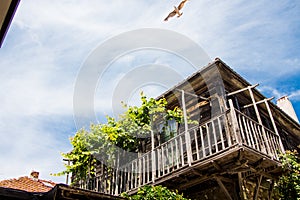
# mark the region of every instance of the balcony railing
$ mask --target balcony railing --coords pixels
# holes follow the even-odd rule
[[[193,166],[194,164],[210,158],[227,150],[236,146],[243,145],[252,149],[273,159],[278,159],[278,152],[281,148],[281,144],[280,137],[270,130],[266,128],[242,113],[232,108],[230,110],[215,117],[197,127],[192,128],[180,134],[134,160],[121,167],[112,170],[89,180],[81,183],[81,188],[117,195],[123,192],[127,192],[132,191],[144,185],[153,184],[160,179],[171,175],[173,172],[178,171],[188,166]]]

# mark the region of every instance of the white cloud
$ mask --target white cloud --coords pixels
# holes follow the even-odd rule
[[[296,100],[300,101],[300,90],[295,90],[297,91],[293,91],[288,95],[289,97],[290,98],[294,100]]]
[[[268,93],[275,97],[277,99],[281,98],[281,97],[286,95],[286,94],[282,92],[275,88],[268,86],[259,86],[258,90],[259,89],[262,93]]]
[[[66,152],[70,150],[70,146],[68,143],[68,138],[64,137],[60,137],[52,132],[44,129],[38,118],[28,117],[10,116],[13,118],[0,119],[3,123],[0,127],[1,132],[0,137],[1,144],[0,153],[1,154],[0,161],[1,164],[0,169],[1,172],[0,179],[15,178],[21,176],[28,176],[32,169],[39,171],[42,179],[54,180],[58,182],[63,182],[65,177],[54,177],[50,176],[50,173],[55,173],[63,170],[64,169],[60,152]]]

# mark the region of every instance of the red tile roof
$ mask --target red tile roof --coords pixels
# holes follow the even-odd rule
[[[30,177],[24,176],[26,177],[21,177],[17,179],[13,179],[0,181],[0,187],[10,188],[27,191],[28,192],[47,192],[53,188],[56,184],[55,182],[38,179],[28,178]]]

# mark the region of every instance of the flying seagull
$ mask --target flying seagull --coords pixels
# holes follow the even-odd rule
[[[181,1],[181,2],[178,7],[174,6],[174,10],[168,14],[168,15],[164,20],[164,21],[168,21],[169,18],[175,16],[177,13],[177,17],[179,17],[184,13],[180,13],[180,11],[184,6],[184,4],[189,0],[185,0]]]

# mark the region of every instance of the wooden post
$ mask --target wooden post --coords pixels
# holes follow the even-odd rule
[[[152,162],[151,161],[152,165],[152,171],[151,169],[152,173],[152,181],[154,184],[155,180],[156,166],[156,161],[154,147],[154,139],[153,141],[154,136],[152,135],[154,135],[152,130],[151,129],[152,144],[151,158]]]
[[[252,88],[248,87],[248,90],[253,104],[257,118],[257,119],[259,123],[259,124],[263,126],[262,122],[258,109],[257,105],[255,101],[254,94],[253,96]]]
[[[66,185],[68,185],[69,179],[69,171],[66,176]],[[68,166],[70,166],[70,160],[68,159],[63,159],[63,160],[68,162]]]
[[[226,196],[229,200],[233,200],[230,194],[222,182],[219,177],[215,177],[216,180],[218,184],[221,188],[225,194]]]
[[[152,152],[154,150],[155,146],[155,142],[154,133],[152,129],[151,131],[151,146]]]
[[[274,184],[274,180],[273,180],[270,186],[269,190],[269,194],[268,198],[269,200],[273,199],[272,196],[273,196]]]
[[[261,174],[257,181],[257,187],[256,185],[255,195],[253,199],[253,200],[257,200],[260,186],[261,184],[262,179],[262,175]]]
[[[271,110],[269,106],[268,100],[266,98],[264,101],[267,109],[268,111],[269,116],[271,120],[274,130],[277,136],[279,136],[280,148],[282,149],[280,149],[283,154],[285,151],[285,149],[284,148],[280,137],[275,123]]]
[[[250,94],[252,101],[255,111],[258,121],[259,124],[261,125],[262,129],[263,136],[266,143],[267,151],[268,154],[272,153],[271,152],[270,145],[269,147],[269,142],[266,136],[265,128],[262,123],[262,122],[258,109],[257,105],[255,101],[254,94],[253,96],[252,88],[248,87],[248,90]]]
[[[187,152],[187,157],[189,166],[191,166],[192,158],[191,142],[189,133],[188,132],[188,125],[187,114],[185,102],[185,97],[184,90],[181,90],[182,96],[182,104],[184,117],[185,131],[186,146]]]
[[[231,99],[228,100],[229,103],[231,118],[232,123],[232,127],[235,139],[237,142],[237,143],[241,145],[242,144],[242,140],[239,132],[239,128],[238,121],[236,116],[235,109],[233,105],[233,103]]]
[[[156,166],[155,150],[154,152],[155,145],[155,142],[154,133],[152,129],[153,125],[152,127],[153,115],[151,118],[150,124],[151,122],[151,150],[152,170],[151,169],[152,173],[152,181],[154,184],[155,180]],[[150,169],[150,166],[149,167]]]
[[[245,197],[245,195],[243,187],[243,181],[241,172],[238,172],[238,177],[239,191],[239,196],[241,200],[247,199]]]
[[[120,160],[119,156],[120,152],[119,154],[119,149],[117,149],[115,164],[115,170],[114,168],[115,172],[114,181],[115,186],[114,191],[114,195],[118,195],[119,187],[120,184],[119,179],[120,178],[119,173],[119,158]]]

